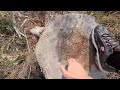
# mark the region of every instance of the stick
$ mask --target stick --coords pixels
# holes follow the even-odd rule
[[[22,37],[20,36],[24,36],[25,38],[25,35],[19,31],[19,30],[16,26],[16,21],[14,16],[14,12],[12,15],[12,18],[14,26],[13,26],[16,32],[21,39]]]
[[[20,26],[21,29],[28,20],[28,18],[26,18]]]

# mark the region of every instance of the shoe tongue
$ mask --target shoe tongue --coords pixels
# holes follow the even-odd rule
[[[116,46],[114,49],[113,47],[113,51],[117,51],[120,52],[120,45]]]

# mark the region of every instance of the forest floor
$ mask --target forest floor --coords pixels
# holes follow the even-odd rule
[[[30,11],[26,11],[28,12],[22,11],[0,11],[0,79],[20,79],[18,78],[27,79],[44,79],[44,75],[42,75],[40,68],[36,60],[35,54],[34,53],[34,49],[38,39],[28,31],[35,26],[39,26],[44,27],[50,17],[52,17],[58,14],[62,14],[74,12],[72,11]],[[85,13],[91,15],[95,17],[97,22],[106,26],[110,32],[111,36],[117,40],[120,41],[120,12],[118,11],[78,11],[79,14],[80,13]],[[77,11],[73,11],[76,12],[78,12]]]

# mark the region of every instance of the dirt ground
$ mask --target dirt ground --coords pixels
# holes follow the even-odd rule
[[[0,78],[9,78],[11,79],[24,78],[22,79],[27,78],[32,79],[32,78],[36,79],[34,78],[40,79],[38,78],[43,78],[45,77],[41,76],[42,74],[40,70],[40,68],[36,60],[36,58],[34,54],[34,49],[37,42],[37,38],[34,36],[30,34],[29,30],[35,26],[37,25],[42,26],[44,26],[44,16],[45,16],[43,12],[27,12],[27,15],[26,14],[26,12],[21,12],[23,16],[18,15],[19,12],[13,12],[15,16],[16,22],[19,22],[15,25],[18,27],[20,27],[21,28],[19,28],[22,33],[24,33],[25,37],[22,36],[22,38],[18,37],[18,35],[13,32],[10,32],[13,36],[8,35],[8,37],[6,37],[6,32],[2,34],[2,31],[1,34],[1,43],[3,47],[2,46],[1,49],[1,56],[0,60],[1,60],[0,64],[1,68],[1,74],[0,72],[1,77]],[[25,18],[26,17],[24,16],[28,16],[28,20],[26,22],[23,27],[21,27],[17,24],[24,22]],[[2,12],[0,13],[5,13],[5,15],[9,13],[10,14],[12,14],[12,12]],[[3,51],[2,49],[3,48]],[[17,50],[14,50],[15,49]],[[10,59],[11,58],[13,59]],[[11,60],[13,61],[10,61]],[[13,34],[14,33],[14,35]]]
[[[39,66],[36,60],[35,54],[34,53],[34,49],[36,44],[38,40],[38,38],[30,33],[29,30],[35,26],[39,26],[44,27],[49,19],[50,17],[54,17],[55,15],[60,14],[71,13],[72,11],[31,11],[13,11],[15,12],[9,11],[0,11],[0,78],[3,79],[20,79],[18,78],[25,79],[44,79],[44,75],[42,74]],[[79,13],[84,13],[95,16],[95,17],[97,21],[98,22],[108,27],[108,29],[113,37],[114,38],[119,41],[120,41],[120,12],[118,11],[83,11],[79,11]],[[16,31],[15,28],[16,30],[15,25],[17,28],[22,34],[19,35]],[[14,26],[13,22],[15,18],[16,23]],[[13,20],[13,16],[14,14],[14,18]],[[76,12],[75,10],[74,12]]]

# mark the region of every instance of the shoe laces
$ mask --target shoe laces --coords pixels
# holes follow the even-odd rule
[[[112,48],[113,46],[113,45],[117,44],[116,43],[109,34],[104,33],[102,36],[107,45],[108,46]]]

